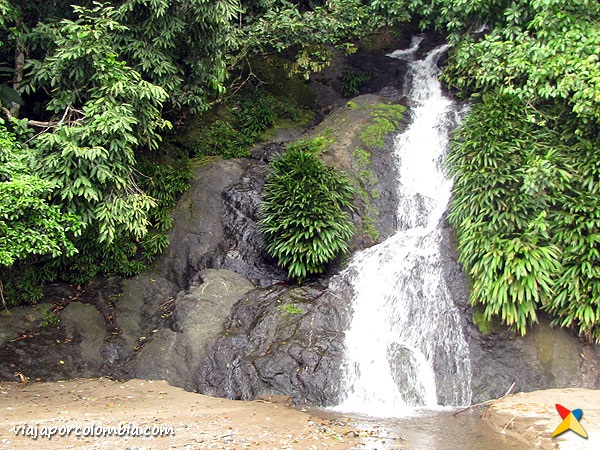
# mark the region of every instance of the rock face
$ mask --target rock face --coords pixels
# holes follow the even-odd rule
[[[198,374],[197,389],[206,394],[244,400],[253,399],[262,394],[284,394],[290,396],[294,403],[317,405],[334,404],[339,397],[339,386],[337,382],[343,349],[344,330],[348,319],[347,302],[331,293],[325,286],[318,283],[311,283],[301,287],[274,286],[255,290],[236,304],[226,323],[226,332],[212,347],[208,358],[204,361]]]
[[[591,344],[573,336],[565,329],[550,327],[545,319],[528,331],[526,336],[520,337],[500,326],[489,334],[481,333],[478,326],[474,324],[472,310],[468,303],[469,293],[466,280],[460,264],[456,261],[456,253],[451,228],[446,227],[442,244],[442,253],[444,257],[444,278],[455,303],[462,311],[463,320],[469,346],[472,372],[472,402],[476,403],[502,396],[514,381],[515,387],[514,392],[526,392],[541,389],[576,387],[596,389],[600,387],[600,350],[597,345]],[[446,368],[440,367],[435,371],[443,373]]]
[[[222,238],[214,250],[199,258],[199,266],[228,269],[249,278],[255,283],[262,286],[269,285],[287,280],[286,272],[276,266],[272,260],[262,249],[258,227],[261,194],[268,171],[267,164],[261,161],[247,162],[244,170],[237,181],[224,189],[222,193],[222,226],[223,234]]]
[[[198,273],[197,279],[188,289],[179,293],[175,301],[173,329],[162,328],[136,355],[131,375],[138,378],[165,379],[175,385],[191,390],[195,389],[194,380],[197,376],[198,369],[206,358],[207,349],[215,339],[223,333],[223,325],[233,304],[241,297],[255,288],[245,277],[226,270],[207,269]]]
[[[170,244],[167,253],[157,266],[157,270],[167,279],[175,282],[180,289],[186,288],[191,277],[201,269],[201,261],[206,254],[215,251],[223,237],[223,224],[221,220],[223,206],[222,201],[222,195],[226,188],[238,181],[245,168],[249,165],[247,160],[217,160],[203,163],[194,169],[194,174],[190,189],[185,194],[171,214],[175,225],[169,233]]]

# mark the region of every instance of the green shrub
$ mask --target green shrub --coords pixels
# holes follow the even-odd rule
[[[36,303],[43,295],[41,287],[46,283],[59,278],[65,281],[78,284],[85,283],[101,273],[108,276],[119,275],[136,275],[143,271],[169,245],[168,237],[163,233],[171,227],[170,211],[181,194],[189,187],[188,180],[192,173],[184,162],[177,168],[153,162],[144,157],[140,157],[136,169],[138,187],[155,200],[156,206],[149,211],[151,229],[140,239],[129,233],[118,234],[111,243],[100,244],[95,237],[99,231],[95,224],[89,225],[81,235],[73,242],[78,252],[74,254],[64,254],[54,258],[52,255],[31,257],[19,262],[9,269],[0,270],[3,294],[9,307],[22,303]]]
[[[343,97],[350,97],[358,95],[360,92],[360,88],[373,77],[376,73],[375,69],[363,70],[350,69],[345,71],[342,76],[342,82],[341,89]]]
[[[591,340],[600,340],[600,172],[597,161],[598,142],[556,131],[565,128],[564,123],[573,120],[573,116],[559,107],[548,104],[536,110],[524,107],[520,100],[509,96],[485,97],[483,103],[476,106],[455,134],[447,162],[455,181],[448,220],[456,228],[461,262],[473,280],[470,302],[481,307],[483,321],[498,317],[524,335],[527,326],[536,320],[540,308],[549,312],[554,324],[571,326]]]
[[[271,164],[272,170],[266,184],[261,207],[263,217],[259,224],[263,234],[265,247],[268,254],[277,260],[278,264],[288,270],[289,278],[295,278],[300,282],[310,273],[314,274],[323,272],[325,264],[333,260],[337,255],[348,251],[347,244],[353,233],[353,228],[345,208],[350,208],[353,191],[350,182],[344,173],[322,163],[317,154],[322,145],[322,141],[301,141],[288,147],[285,153]]]
[[[201,132],[202,137],[196,141],[192,142],[191,152],[195,157],[208,156],[219,156],[226,159],[241,157],[246,157],[250,155],[250,146],[256,142],[256,139],[245,134],[235,129],[227,122],[220,120],[216,120],[209,127]]]
[[[261,95],[256,93],[239,102],[239,106],[235,110],[241,132],[249,137],[254,137],[258,138],[264,131],[273,126],[278,115],[278,103],[275,98],[269,95]]]

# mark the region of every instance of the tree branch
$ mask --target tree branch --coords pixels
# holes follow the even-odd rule
[[[507,391],[504,395],[496,399],[492,399],[484,402],[472,405],[460,410],[453,414],[453,416],[455,416],[463,412],[475,407],[487,405],[498,401],[504,398],[510,394],[514,388],[516,384],[514,381]]]

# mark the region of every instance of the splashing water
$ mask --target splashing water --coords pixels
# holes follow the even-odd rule
[[[400,230],[387,240],[356,255],[341,277],[349,279],[354,291],[353,317],[345,338],[346,356],[342,389],[346,398],[335,409],[379,416],[401,416],[417,407],[435,408],[439,405],[462,405],[470,402],[470,360],[459,313],[453,303],[443,277],[440,248],[443,218],[451,193],[452,181],[445,176],[443,165],[450,131],[459,121],[459,107],[442,93],[437,62],[449,46],[445,45],[432,50],[423,60],[413,60],[420,41],[415,39],[410,49],[393,52],[390,56],[409,61],[407,96],[411,111],[411,125],[395,139],[395,153],[399,175],[398,191],[399,203],[397,215]]]

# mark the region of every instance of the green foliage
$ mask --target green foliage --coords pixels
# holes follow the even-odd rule
[[[28,260],[48,257],[71,256],[77,252],[74,242],[75,238],[80,235],[83,225],[75,216],[62,213],[58,206],[51,205],[48,199],[56,185],[51,181],[42,179],[34,173],[26,163],[27,148],[17,143],[15,137],[5,129],[4,124],[0,119],[0,296],[7,305],[15,306],[21,298],[35,303],[41,296],[40,284],[51,276],[50,269],[35,270],[28,265]]]
[[[243,95],[236,96],[226,103],[226,112],[213,121],[198,121],[192,125],[191,139],[181,136],[182,144],[189,154],[196,157],[207,156],[219,156],[226,159],[250,156],[250,150],[252,146],[264,138],[265,132],[284,119],[290,119],[293,123],[297,123],[304,119],[301,108],[289,100],[287,105],[282,99],[273,96],[263,89],[252,89]]]
[[[220,156],[226,159],[240,157],[246,157],[250,155],[249,148],[255,141],[234,128],[227,122],[218,119],[208,127],[198,130],[199,138],[190,141],[187,145],[187,149],[190,154],[196,157],[209,156]]]
[[[562,247],[561,255],[562,269],[555,280],[555,299],[545,307],[555,318],[553,323],[576,328],[590,340],[600,341],[600,172],[597,159],[597,151],[600,141],[597,136],[592,142],[582,139],[570,146],[570,169],[572,176],[561,198],[561,208],[553,215],[552,240]]]
[[[170,211],[182,193],[188,189],[191,172],[188,166],[175,167],[165,164],[159,164],[143,157],[135,168],[140,180],[138,184],[145,194],[154,199],[156,206],[151,209],[148,217],[150,230],[140,238],[127,234],[122,234],[109,243],[100,243],[92,236],[99,231],[93,225],[89,231],[91,236],[86,234],[78,243],[79,254],[73,258],[63,258],[47,263],[64,279],[73,283],[82,283],[89,280],[99,274],[110,276],[117,275],[135,275],[140,273],[152,263],[158,255],[166,249],[169,243],[168,237],[164,234],[172,225]]]
[[[446,10],[447,29],[463,29],[467,24],[486,23],[493,26],[483,39],[476,40],[466,34],[455,49],[443,79],[450,85],[468,93],[477,92],[496,92],[513,96],[532,104],[549,100],[563,104],[576,114],[578,119],[577,131],[584,134],[591,123],[600,120],[600,68],[597,51],[600,41],[600,3],[586,0],[535,0],[537,1],[513,3],[495,0],[493,11],[486,11],[481,2],[440,2],[452,4],[453,14]],[[464,8],[473,12],[472,17],[458,16],[460,6],[455,3],[472,3],[472,7]]]
[[[373,77],[375,73],[375,69],[363,70],[359,70],[353,69],[345,71],[342,75],[342,84],[341,89],[343,97],[350,97],[358,95],[360,91],[361,86],[368,81]]]
[[[487,321],[498,317],[522,333],[536,318],[536,311],[543,309],[549,312],[555,324],[572,327],[591,340],[600,340],[600,278],[597,269],[599,260],[596,188],[598,177],[595,152],[600,128],[600,66],[597,53],[600,33],[600,3],[586,0],[538,0],[527,2],[492,0],[474,2],[439,0],[415,2],[415,10],[419,9],[424,25],[432,24],[451,33],[451,40],[455,45],[442,78],[448,85],[476,99],[483,97],[483,103],[475,107],[456,134],[448,164],[456,179],[449,219],[458,231],[460,258],[473,279],[472,303],[481,306],[483,319]],[[469,32],[486,23],[490,27],[483,36],[472,37]]]
[[[206,1],[168,0],[123,0],[117,10],[117,20],[127,28],[114,36],[120,54],[146,80],[155,85],[160,86],[169,94],[169,103],[174,108],[188,107],[197,113],[208,109],[207,99],[224,92],[229,57],[228,53],[236,48],[238,33],[234,27],[238,21],[241,13],[240,2],[236,0],[210,0]]]
[[[43,314],[42,319],[40,323],[40,327],[48,327],[55,326],[59,324],[61,320],[59,316],[51,311],[47,311]]]
[[[266,53],[274,51],[281,52],[290,49],[296,49],[296,60],[291,69],[293,73],[300,73],[307,77],[310,72],[319,71],[328,65],[331,58],[330,46],[335,46],[349,54],[356,51],[356,46],[352,43],[382,27],[388,27],[409,21],[408,2],[388,0],[380,0],[372,2],[364,2],[360,0],[334,0],[305,6],[302,2],[296,4],[291,2],[263,0],[258,2],[260,7],[250,9],[244,17],[248,23],[241,30],[239,43],[243,54]]]
[[[336,171],[333,167],[324,165],[318,158],[317,152],[322,149],[323,141],[301,141],[289,146],[284,154],[271,164],[272,171],[267,181],[261,206],[263,217],[259,223],[261,228],[267,253],[277,260],[280,266],[287,269],[289,276],[295,278],[300,282],[308,275],[323,272],[325,264],[333,260],[337,255],[348,251],[347,244],[353,233],[346,209],[351,208],[352,189],[349,181],[343,173]]]
[[[37,135],[34,141],[37,150],[31,157],[36,170],[42,177],[53,180],[57,187],[55,197],[69,213],[78,215],[85,224],[97,226],[97,240],[109,244],[118,236],[125,234],[140,238],[147,232],[149,224],[148,212],[157,203],[136,186],[132,168],[135,163],[135,149],[142,146],[157,150],[160,140],[159,130],[170,125],[160,117],[160,108],[167,95],[164,90],[141,79],[140,75],[117,59],[110,38],[112,32],[123,28],[114,19],[116,13],[112,8],[97,6],[91,10],[73,7],[79,18],[74,21],[64,20],[52,27],[42,27],[55,44],[42,61],[32,61],[32,90],[36,86],[46,86],[54,94],[45,108],[58,115],[53,128]]]
[[[399,105],[379,103],[381,104],[372,105],[373,110],[372,115],[373,116],[372,123],[360,134],[360,139],[365,146],[372,148],[380,148],[384,146],[384,137],[388,134],[397,130],[399,126],[399,122],[403,116],[406,109],[403,105]]]
[[[543,114],[532,109],[524,109],[520,101],[513,97],[485,97],[482,104],[476,106],[455,134],[448,164],[456,180],[448,219],[457,231],[461,261],[473,279],[472,303],[483,307],[482,313],[484,321],[499,317],[524,335],[527,326],[536,320],[536,311],[542,308],[550,312],[557,324],[573,326],[593,340],[600,338],[600,331],[597,325],[600,276],[596,268],[600,265],[600,230],[598,190],[600,176],[593,150],[598,143],[577,137],[572,133],[562,134],[555,130],[563,130],[574,119],[560,109],[543,108]]]
[[[55,257],[61,255],[73,255],[76,251],[72,241],[74,237],[80,234],[82,225],[73,215],[63,214],[57,206],[50,205],[47,198],[55,188],[53,181],[43,180],[32,172],[25,162],[27,149],[20,147],[13,135],[7,131],[2,121],[0,121],[0,236],[0,268],[12,266],[16,261],[25,259],[30,255],[50,255]]]
[[[172,220],[170,216],[170,211],[175,205],[177,200],[189,187],[189,179],[193,176],[187,161],[182,161],[178,167],[173,167],[167,164],[162,164],[152,161],[146,157],[141,157],[136,166],[136,172],[140,175],[138,183],[139,187],[149,196],[156,200],[157,206],[150,210],[150,219],[152,227],[160,231],[166,231],[172,226]]]
[[[262,96],[255,94],[241,100],[235,111],[238,121],[242,133],[249,137],[259,136],[267,129],[273,126],[277,117],[277,113],[278,105],[282,109],[280,105],[275,98],[269,95]]]

